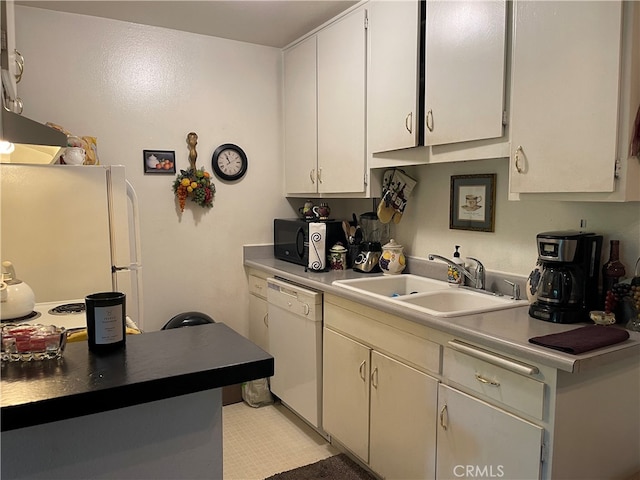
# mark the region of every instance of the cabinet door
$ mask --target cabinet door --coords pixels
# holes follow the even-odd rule
[[[366,10],[362,8],[351,13],[317,33],[318,49],[318,193],[329,193],[363,192],[366,188],[364,182],[366,153],[365,149],[366,51],[366,33],[365,28]]]
[[[371,404],[370,427],[370,467],[384,478],[397,479],[433,479],[435,475],[435,460],[438,381],[421,372],[377,352],[373,351],[371,357]]]
[[[249,339],[269,354],[268,325],[267,315],[268,309],[267,301],[255,295],[251,294],[249,296]]]
[[[514,6],[514,28],[511,99],[511,147],[510,192],[611,192],[614,188],[614,171],[617,137],[621,43],[621,1],[593,2],[543,2],[515,1]]]
[[[368,462],[369,386],[370,349],[361,344],[331,330],[325,328],[323,342],[323,428],[351,451],[364,461]]]
[[[536,479],[540,478],[543,429],[538,426],[456,390],[441,384],[439,388],[438,400],[439,420],[437,447],[437,478],[481,478]]]
[[[316,193],[317,136],[316,71],[316,37],[314,36],[284,52],[284,119],[285,193]]]
[[[17,85],[22,75],[24,65],[24,61],[18,53],[16,49],[15,34],[15,23],[14,0],[3,0],[0,7],[1,11],[2,46],[1,65],[2,84],[4,88],[5,103],[10,110],[16,113],[22,113],[22,101],[18,98]]]
[[[368,138],[370,152],[374,153],[418,146],[418,126],[423,123],[418,118],[418,105],[419,79],[418,75],[419,57],[418,52],[420,21],[419,14],[419,4],[418,0],[394,2],[384,0],[374,0],[369,3],[368,12],[369,56],[369,68],[367,80]]]
[[[427,2],[425,97],[425,137],[427,146],[501,137],[503,132],[504,93],[506,53],[506,1],[456,1],[452,2]]]

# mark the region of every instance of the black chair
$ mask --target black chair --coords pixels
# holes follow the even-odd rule
[[[212,323],[216,323],[210,316],[201,312],[191,311],[193,312],[186,312],[179,314],[175,316],[164,325],[161,330],[193,326]]]

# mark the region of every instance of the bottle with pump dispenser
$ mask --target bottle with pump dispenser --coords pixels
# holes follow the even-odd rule
[[[452,266],[448,266],[447,274],[447,278],[449,283],[459,285],[463,284],[464,277],[461,271]],[[459,250],[460,246],[456,244],[455,251],[453,255],[453,261],[458,265],[465,269],[465,264],[461,257]]]

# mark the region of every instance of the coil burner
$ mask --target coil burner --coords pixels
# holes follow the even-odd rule
[[[48,312],[49,314],[56,315],[79,314],[85,312],[85,307],[86,309],[85,303],[80,302],[76,303],[72,303],[62,304],[50,309]]]

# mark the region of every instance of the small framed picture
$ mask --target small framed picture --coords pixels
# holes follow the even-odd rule
[[[450,229],[472,230],[476,231],[493,232],[495,228],[495,194],[496,174],[478,174],[476,175],[467,175],[451,176],[450,203]]]
[[[175,161],[175,151],[151,150],[143,150],[143,157],[144,173],[163,174],[176,174]]]

